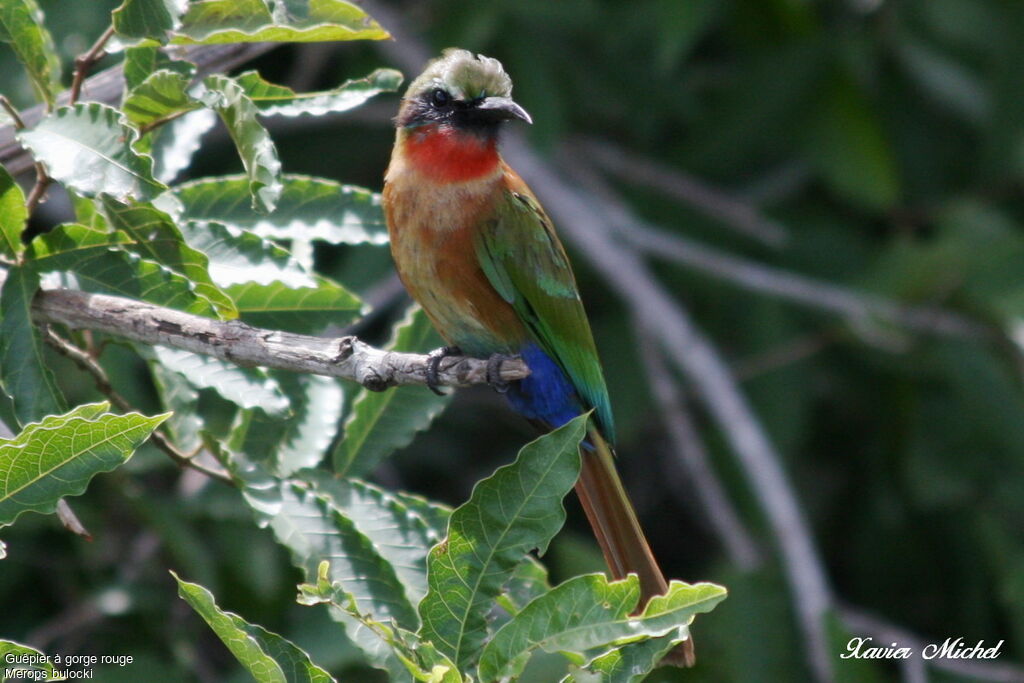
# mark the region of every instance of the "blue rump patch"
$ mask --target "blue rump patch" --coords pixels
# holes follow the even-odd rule
[[[520,351],[521,356],[531,370],[531,374],[522,380],[512,384],[506,395],[513,408],[528,418],[542,421],[554,428],[562,426],[583,412],[583,408],[573,385],[562,370],[541,348],[534,344],[529,344]]]

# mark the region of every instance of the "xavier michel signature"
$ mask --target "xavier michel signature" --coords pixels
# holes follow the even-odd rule
[[[939,659],[968,659],[991,660],[999,657],[1004,640],[987,647],[983,639],[972,645],[965,643],[962,637],[945,639],[942,643],[930,643],[922,646],[920,654],[926,660]],[[874,645],[872,637],[856,637],[848,640],[846,652],[839,656],[843,659],[909,659],[916,655],[913,648],[899,645],[894,642],[889,646]]]

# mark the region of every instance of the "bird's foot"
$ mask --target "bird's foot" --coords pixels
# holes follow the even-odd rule
[[[447,395],[438,388],[439,379],[438,375],[440,362],[447,356],[463,355],[460,348],[456,346],[445,346],[430,352],[427,368],[427,386],[431,391],[437,395],[442,396]]]
[[[499,353],[495,353],[488,358],[486,371],[487,383],[499,393],[505,393],[509,390],[510,383],[501,378],[501,370],[502,364],[506,361],[515,359],[515,356]]]

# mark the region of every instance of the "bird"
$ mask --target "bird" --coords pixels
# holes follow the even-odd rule
[[[512,82],[499,60],[451,47],[429,63],[404,93],[395,122],[396,137],[381,196],[393,260],[404,286],[448,345],[433,355],[430,376],[436,381],[437,364],[444,356],[458,353],[488,359],[488,375],[516,411],[542,430],[552,430],[589,411],[593,411],[581,451],[581,473],[574,487],[614,579],[637,574],[641,591],[638,611],[653,597],[667,592],[667,583],[647,541],[616,468],[614,419],[603,371],[569,258],[539,200],[518,174],[503,160],[498,147],[499,134],[506,121],[532,122],[530,115],[511,98]],[[505,384],[498,379],[501,359],[518,355],[531,370],[526,378]],[[694,661],[693,638],[688,638],[662,661],[690,667]]]

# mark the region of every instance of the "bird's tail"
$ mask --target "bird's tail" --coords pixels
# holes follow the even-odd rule
[[[655,559],[639,523],[634,509],[618,475],[611,447],[596,429],[589,429],[588,440],[593,449],[583,448],[581,473],[575,488],[614,579],[622,579],[632,572],[638,576],[641,590],[641,598],[637,612],[641,611],[652,597],[666,593],[669,586]],[[664,661],[679,666],[693,666],[695,659],[692,636],[681,643],[666,656]]]

